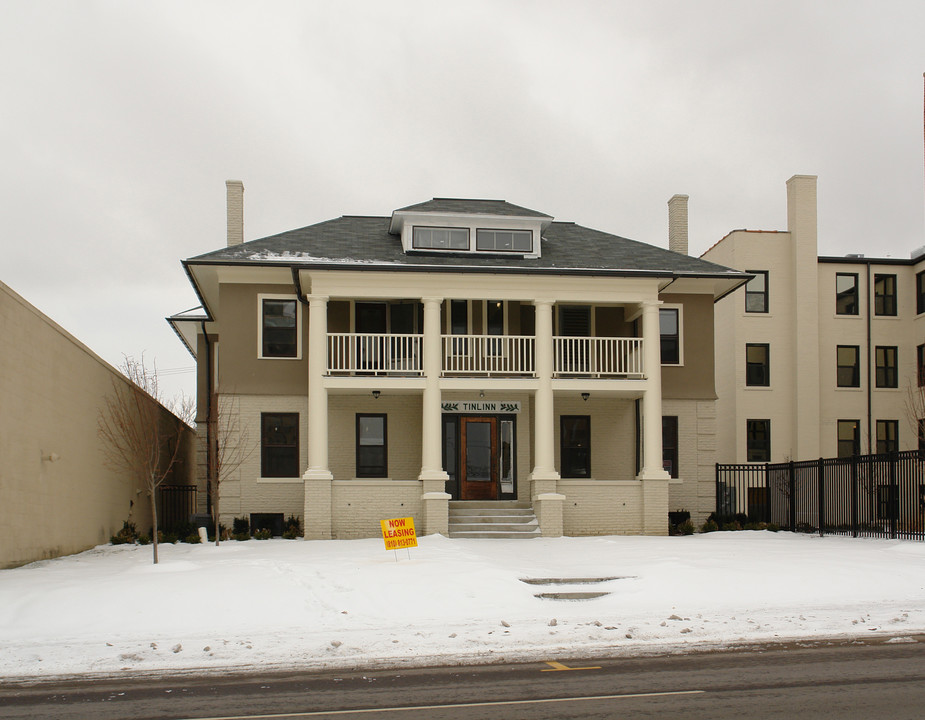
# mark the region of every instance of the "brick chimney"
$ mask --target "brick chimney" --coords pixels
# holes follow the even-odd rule
[[[669,250],[684,255],[688,255],[688,204],[689,196],[676,194],[668,201],[669,213]]]
[[[227,213],[227,246],[239,245],[243,242],[244,228],[243,224],[244,204],[244,189],[243,182],[236,180],[226,180]]]

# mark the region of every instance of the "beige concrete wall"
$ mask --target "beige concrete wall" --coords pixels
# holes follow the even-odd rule
[[[635,410],[633,400],[597,397],[593,393],[587,401],[572,397],[557,397],[554,404],[556,445],[554,454],[556,468],[561,470],[561,445],[560,438],[561,416],[566,415],[590,415],[591,439],[591,472],[594,480],[633,480],[635,476]]]
[[[706,295],[661,294],[660,299],[667,305],[681,304],[682,308],[682,332],[683,352],[682,365],[662,365],[662,398],[715,399],[714,356],[714,306],[712,296]]]
[[[642,505],[642,482],[634,480],[601,480],[563,479],[558,481],[558,491],[566,497],[563,506],[563,534],[570,536],[605,535],[628,535],[641,534],[643,530]],[[667,528],[667,514],[664,521]]]
[[[717,420],[716,403],[711,401],[668,400],[663,402],[663,416],[678,416],[678,478],[669,480],[668,511],[689,510],[693,522],[699,526],[715,508],[715,472],[717,437]]]
[[[418,535],[423,534],[422,499],[422,484],[418,481],[399,481],[383,479],[355,479],[332,482],[332,530],[334,539],[349,539],[381,536],[380,520],[401,517],[413,517]]]
[[[127,383],[122,374],[5,285],[0,282],[0,326],[4,336],[0,349],[0,568],[16,566],[36,560],[79,552],[109,540],[127,519],[136,522],[140,532],[150,528],[150,504],[136,479],[104,464],[103,446],[97,432],[99,414],[115,383]],[[172,482],[185,485],[186,477],[175,477]]]

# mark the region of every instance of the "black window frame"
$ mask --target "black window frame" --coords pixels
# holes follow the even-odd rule
[[[877,316],[897,316],[897,288],[896,290],[897,276],[894,274],[874,274],[874,314]]]
[[[299,413],[285,412],[262,412],[260,429],[261,433],[261,478],[287,478],[300,478],[299,438]],[[286,428],[275,427],[272,431],[277,437],[271,437],[269,425],[273,424],[275,418],[277,427],[286,424]],[[278,436],[284,433],[291,433],[291,437],[282,438]],[[284,438],[290,442],[281,442]],[[272,438],[276,442],[269,442]]]
[[[916,273],[916,310],[917,314],[925,313],[925,270]]]
[[[859,275],[856,273],[836,273],[835,278],[835,311],[836,315],[840,315],[855,316],[859,315]],[[839,278],[852,278],[852,288],[844,290],[839,290]]]
[[[917,382],[917,386],[920,387],[925,386],[925,343],[917,346],[916,352],[917,372],[916,370]]]
[[[898,388],[898,346],[875,346],[875,386],[878,388]]]
[[[745,288],[745,312],[752,313],[769,313],[769,275],[768,271],[760,270],[746,270],[747,273],[755,275],[755,277],[747,282]],[[754,290],[754,283],[760,279],[762,280],[763,290]],[[757,304],[757,308],[752,306]]]
[[[678,416],[670,416],[662,415],[662,441],[663,469],[669,473],[670,477],[675,479],[679,477],[679,467]]]
[[[837,419],[837,458],[846,458],[856,456],[860,454],[860,420],[856,419]],[[843,436],[843,429],[849,429],[853,430],[851,437]]]
[[[771,454],[771,423],[770,419],[746,419],[746,462],[770,462]]]
[[[842,388],[860,388],[860,347],[856,345],[838,345],[836,348],[836,386]],[[854,359],[853,363],[843,363],[842,351],[853,351]]]
[[[899,451],[899,420],[884,419],[886,420],[876,420],[876,454],[885,454]]]
[[[591,430],[590,415],[560,415],[560,474],[562,478],[575,478],[584,479],[591,478]],[[577,429],[580,425],[584,425],[583,438],[579,437],[577,444],[575,433],[569,432],[567,427],[570,423]]]
[[[746,386],[751,387],[770,387],[770,351],[768,343],[746,343],[745,361],[746,363]],[[764,354],[763,361],[757,363],[749,358],[750,350],[759,350],[763,348]]]
[[[261,298],[261,358],[272,359],[291,359],[299,357],[299,315],[298,300],[293,298],[266,298]],[[273,305],[292,305],[292,326],[274,326],[267,323],[270,318],[288,318],[288,313],[269,313],[267,308]]]
[[[659,308],[660,359],[662,365],[681,365],[681,315],[680,308]],[[667,333],[663,331],[662,318],[670,314],[674,314],[675,322],[675,333]]]
[[[387,413],[367,413],[356,413],[356,437],[355,470],[357,478],[388,478],[388,430]],[[382,443],[362,443],[363,428],[361,423],[366,419],[382,419]],[[372,457],[381,453],[381,457],[376,457],[374,462],[370,461]],[[376,449],[374,452],[368,449]]]

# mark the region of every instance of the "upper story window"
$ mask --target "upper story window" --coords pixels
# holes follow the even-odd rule
[[[860,371],[859,346],[845,346],[839,345],[837,348],[837,387],[860,387]]]
[[[258,296],[260,315],[258,330],[259,338],[259,358],[291,358],[298,359],[300,355],[300,309],[297,300],[288,297],[263,295]]]
[[[769,344],[746,344],[746,386],[761,386],[765,387],[770,386],[769,351]]]
[[[916,310],[917,314],[925,313],[925,271],[923,271],[916,274]]]
[[[503,230],[483,229],[479,228],[476,232],[476,249],[480,251],[498,251],[531,252],[533,248],[533,233],[529,230]]]
[[[663,308],[659,309],[660,344],[661,364],[666,365],[681,365],[681,317],[680,308]]]
[[[413,230],[412,244],[415,249],[469,250],[469,228],[448,228],[415,226]]]
[[[747,272],[756,276],[746,284],[745,303],[746,312],[759,313],[769,313],[768,292],[768,272],[764,271],[748,270]]]
[[[875,315],[882,316],[897,316],[897,310],[896,279],[896,274],[875,274],[874,279],[874,308]]]
[[[858,292],[858,274],[836,273],[836,314],[841,315],[859,315]]]

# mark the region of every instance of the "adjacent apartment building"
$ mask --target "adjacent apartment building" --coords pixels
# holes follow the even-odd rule
[[[719,462],[776,462],[906,450],[919,447],[922,421],[910,415],[907,398],[925,382],[925,247],[913,253],[911,259],[870,258],[860,255],[821,258],[817,253],[816,176],[795,176],[787,182],[787,231],[733,231],[702,255],[702,259],[742,270],[753,276],[744,289],[717,302],[715,313],[716,377],[718,428],[717,457]]]
[[[671,251],[633,241],[498,200],[434,199],[404,207],[384,217],[347,216],[243,243],[243,184],[228,181],[228,246],[182,263],[203,305],[168,319],[198,362],[201,510],[214,500],[214,446],[232,427],[244,459],[224,473],[220,486],[222,523],[248,516],[252,525],[278,528],[289,514],[301,518],[307,538],[352,538],[378,535],[380,518],[413,516],[420,532],[464,535],[483,519],[458,520],[468,507],[526,512],[541,535],[666,534],[669,511],[688,510],[699,523],[713,509],[717,430],[713,332],[715,302],[731,293],[735,304],[749,275],[687,254],[686,196],[670,201]]]

